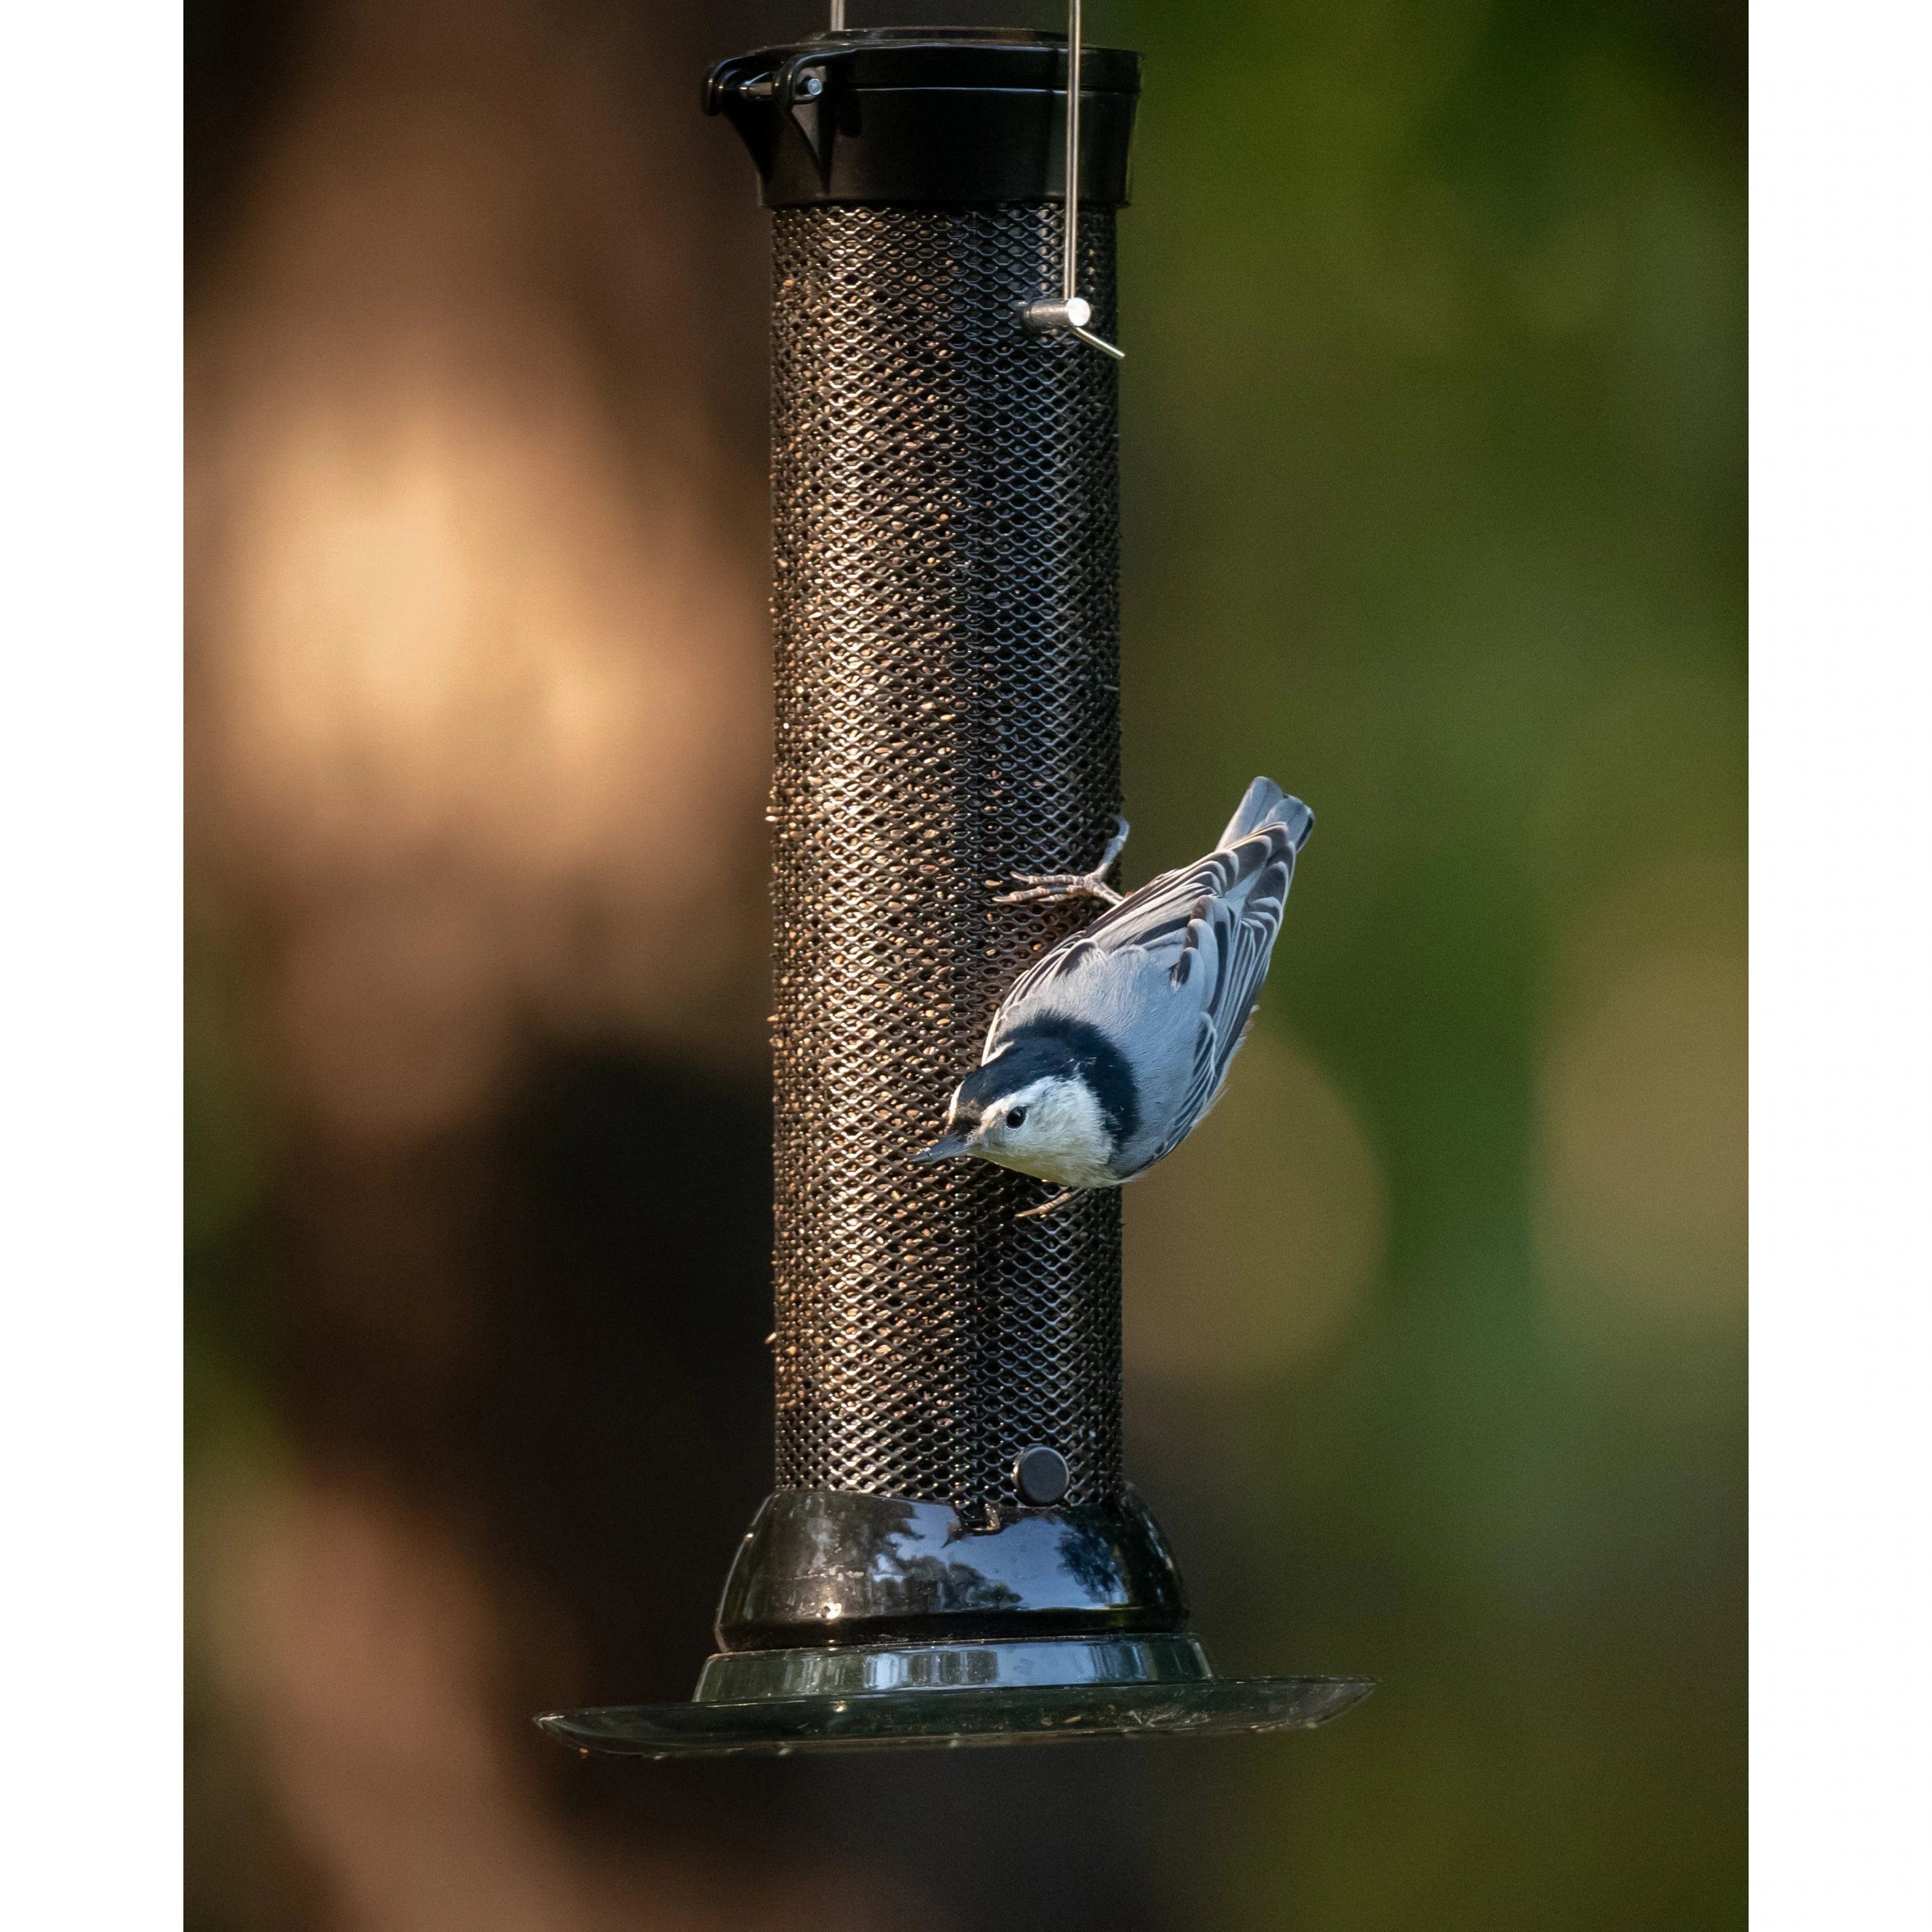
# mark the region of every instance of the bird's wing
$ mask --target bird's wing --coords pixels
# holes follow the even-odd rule
[[[1223,897],[1236,880],[1235,851],[1216,851],[1192,866],[1161,874],[1114,906],[1088,926],[1056,945],[1018,977],[1002,1002],[1002,1013],[1078,973],[1096,954],[1118,952],[1135,948],[1155,951],[1167,946],[1178,952],[1196,904],[1204,897],[1213,902]]]
[[[1169,1153],[1203,1119],[1220,1097],[1233,1059],[1247,1032],[1267,974],[1292,879],[1295,849],[1288,829],[1273,824],[1216,857],[1238,857],[1244,861],[1233,889],[1213,899],[1199,916],[1214,940],[1211,975],[1202,990],[1190,1077],[1182,1102],[1154,1160]],[[1205,968],[1189,964],[1208,957],[1200,935],[1191,933],[1172,974],[1179,990]]]

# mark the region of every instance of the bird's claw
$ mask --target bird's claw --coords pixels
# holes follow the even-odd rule
[[[1015,1219],[1040,1218],[1053,1213],[1076,1200],[1086,1190],[1081,1189],[1067,1189],[1030,1208],[1016,1211]]]
[[[1125,896],[1106,882],[1106,875],[1118,860],[1130,834],[1129,821],[1117,814],[1116,830],[1094,869],[1086,874],[1014,874],[1015,890],[997,896],[992,903],[1004,905],[1064,901],[1080,897],[1092,897],[1109,906],[1119,904]]]
[[[1015,874],[1021,889],[996,896],[992,903],[1001,905],[1063,902],[1081,897],[1093,897],[1110,906],[1120,903],[1124,896],[1092,874]]]

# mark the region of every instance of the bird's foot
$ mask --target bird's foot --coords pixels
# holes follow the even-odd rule
[[[1015,1219],[1038,1218],[1048,1215],[1077,1199],[1086,1190],[1070,1187],[1058,1193],[1045,1202],[1016,1212]]]
[[[1116,817],[1117,830],[1094,869],[1086,874],[1016,874],[1013,883],[1016,889],[995,896],[994,904],[1056,902],[1082,897],[1094,898],[1109,906],[1119,904],[1125,896],[1106,883],[1106,876],[1118,860],[1129,836],[1130,824],[1125,817]]]
[[[1120,903],[1124,896],[1093,874],[1015,874],[1018,889],[997,896],[993,903],[1003,905],[1065,902],[1079,898],[1091,897],[1110,907]]]

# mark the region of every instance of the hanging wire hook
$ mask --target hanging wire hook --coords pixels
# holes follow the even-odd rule
[[[1118,362],[1125,360],[1125,352],[1090,332],[1086,325],[1092,320],[1092,306],[1077,292],[1077,271],[1082,33],[1082,0],[1069,0],[1061,289],[1059,298],[1042,298],[1025,305],[1021,313],[1026,326],[1040,332],[1064,330]]]

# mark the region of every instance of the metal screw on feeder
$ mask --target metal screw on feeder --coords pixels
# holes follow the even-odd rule
[[[1358,1678],[1220,1678],[1189,1628],[1185,1590],[1163,1538],[1122,1469],[1120,1190],[1094,1189],[1050,1216],[1024,1215],[1036,1184],[986,1162],[914,1163],[1014,980],[1087,918],[1081,908],[1001,888],[1101,851],[1119,820],[1118,362],[1113,345],[1114,243],[1139,86],[1137,55],[1079,44],[1078,4],[1067,38],[1013,30],[842,29],[720,62],[704,92],[749,148],[772,219],[772,476],[776,717],[773,825],[776,1477],[726,1580],[712,1656],[688,1703],[551,1713],[544,1727],[579,1750],[655,1756],[1305,1729],[1345,1711],[1371,1688]]]

